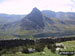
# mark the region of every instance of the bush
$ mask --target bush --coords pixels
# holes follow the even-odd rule
[[[52,44],[48,44],[47,46],[49,50],[50,49],[52,48]]]
[[[46,46],[49,48],[47,49],[50,49],[52,53],[55,53],[56,52],[56,48],[55,44],[50,44]]]
[[[40,44],[35,44],[35,50],[38,52],[40,52],[44,50],[45,46],[46,45]]]
[[[28,51],[28,47],[26,46],[21,46],[22,50],[20,51],[23,53],[30,53]]]
[[[6,49],[4,49],[0,51],[0,56],[3,54],[5,54],[7,52]]]
[[[22,53],[29,53],[28,49],[26,48],[25,47],[22,51]]]

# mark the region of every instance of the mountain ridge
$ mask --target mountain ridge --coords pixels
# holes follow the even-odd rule
[[[20,35],[18,34],[22,35],[20,34],[25,35],[27,34],[28,35],[34,36],[32,35],[43,33],[58,33],[58,32],[62,34],[64,32],[65,33],[66,32],[70,32],[68,33],[73,32],[75,32],[75,13],[69,12],[67,12],[63,13],[65,12],[61,12],[47,11],[48,10],[44,11],[40,11],[40,10],[36,8],[32,8],[34,9],[30,12],[32,13],[30,13],[24,17],[23,16],[22,20],[10,23],[6,24],[1,27],[4,31],[5,29],[5,32],[8,32],[12,34],[15,34]]]

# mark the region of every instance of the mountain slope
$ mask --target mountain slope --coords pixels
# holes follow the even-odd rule
[[[18,21],[22,19],[22,18],[26,16],[24,15],[12,15],[4,14],[0,14],[0,24],[5,24],[6,23]]]
[[[74,27],[75,29],[75,13],[73,12],[55,12],[51,11],[47,10],[49,11],[46,10],[41,12],[43,13],[42,14],[50,18],[51,19],[55,22],[54,26],[60,30],[63,31],[75,31]]]
[[[49,11],[45,10],[47,11],[42,11],[42,12],[38,9],[37,8],[33,8],[32,12],[30,13],[21,20],[10,23],[5,24],[1,27],[4,31],[5,32],[15,35],[19,36],[20,35],[25,37],[25,35],[28,36],[33,36],[39,34],[44,33],[45,36],[56,36],[59,34],[62,35],[60,34],[66,35],[64,34],[68,35],[69,33],[69,35],[74,33],[75,31],[75,15],[74,17],[75,13],[69,12],[55,12],[51,11],[47,10]],[[48,35],[51,34],[52,33],[52,35]],[[45,34],[46,32],[46,35]]]
[[[60,32],[61,31],[62,32],[63,31],[64,32],[64,31],[75,31],[74,27],[75,28],[75,19],[74,18],[75,18],[74,14],[75,15],[75,13],[72,13],[72,12],[53,12],[53,11],[48,11],[46,10],[46,11],[43,11],[42,12],[40,10],[36,8],[33,8],[33,9],[31,13],[29,13],[27,16],[24,17],[23,19],[18,22],[18,23],[17,22],[14,22],[10,24],[10,23],[9,24],[6,24],[8,26],[4,28],[8,28],[9,29],[9,28],[13,28],[14,29],[14,27],[17,28],[17,27],[20,27],[20,30],[36,30],[36,31],[40,31],[40,32],[53,32],[54,31],[54,32]],[[13,24],[16,26],[13,26]],[[16,23],[16,25],[15,24]],[[8,28],[8,27],[10,27]],[[10,25],[10,26],[9,25]]]

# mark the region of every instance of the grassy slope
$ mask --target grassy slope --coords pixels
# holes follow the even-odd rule
[[[71,41],[63,42],[66,47],[65,51],[75,51],[75,40],[73,41]]]

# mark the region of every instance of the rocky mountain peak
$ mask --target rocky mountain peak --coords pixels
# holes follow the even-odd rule
[[[35,9],[34,7],[31,13],[32,14],[41,14],[41,11],[35,7]]]
[[[28,14],[22,21],[22,25],[21,23],[22,27],[22,28],[30,30],[29,29],[31,30],[34,29],[43,29],[44,27],[43,16],[40,10],[36,8],[33,8],[33,9],[30,14]]]

